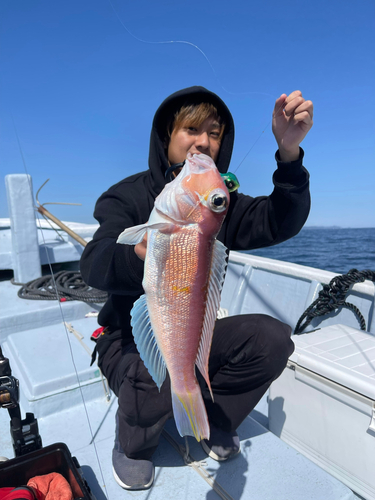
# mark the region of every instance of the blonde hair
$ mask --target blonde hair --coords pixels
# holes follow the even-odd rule
[[[195,127],[199,127],[207,118],[214,118],[219,123],[220,127],[219,141],[221,141],[224,132],[225,124],[222,118],[220,117],[216,108],[213,104],[204,102],[199,104],[191,104],[182,106],[174,115],[167,128],[167,133],[166,142],[169,143],[169,140],[173,131],[181,128],[186,125]]]

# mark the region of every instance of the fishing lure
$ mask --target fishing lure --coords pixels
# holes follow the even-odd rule
[[[228,172],[224,174],[220,174],[223,179],[229,192],[230,193],[231,193],[237,190],[240,186],[238,179],[234,173],[232,173]]]

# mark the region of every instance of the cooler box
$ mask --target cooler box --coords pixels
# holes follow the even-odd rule
[[[294,336],[295,349],[282,375],[271,385],[269,399],[269,426],[271,431],[366,499],[375,500],[375,336],[344,325],[332,325],[304,335]]]

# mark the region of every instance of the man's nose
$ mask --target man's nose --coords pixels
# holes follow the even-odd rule
[[[206,149],[209,147],[209,137],[207,132],[203,132],[199,134],[196,139],[196,146],[199,147]]]

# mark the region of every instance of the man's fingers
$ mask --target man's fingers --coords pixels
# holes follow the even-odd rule
[[[282,94],[276,101],[273,116],[273,131],[278,142],[281,141],[282,137],[286,129],[283,131],[282,127],[288,127],[288,125],[295,125],[299,124],[299,127],[306,132],[313,126],[313,105],[312,101],[303,99],[301,91],[297,90],[288,95]],[[279,128],[280,123],[282,124],[281,129]]]
[[[291,99],[289,98],[290,96],[286,99],[284,106],[284,111],[286,116],[290,116],[294,115],[297,108],[305,102],[304,98],[300,95],[296,96]]]
[[[302,97],[302,92],[298,90],[296,90],[294,91],[288,95],[287,99],[287,103],[291,101],[295,98],[298,97]]]
[[[147,231],[142,241],[139,243],[135,245],[134,250],[136,254],[140,259],[144,261],[146,256],[147,246]]]
[[[294,121],[297,122],[303,122],[309,125],[313,123],[312,117],[308,111],[303,111],[294,115]]]
[[[288,117],[295,115],[296,112],[299,112],[299,107],[305,103],[309,103],[306,108],[301,108],[301,112],[307,110],[312,114],[312,101],[305,101],[302,95],[302,91],[296,90],[289,94],[290,95],[283,94],[276,100],[274,110],[274,117],[280,116],[284,114]]]
[[[294,121],[297,122],[303,122],[309,125],[312,125],[313,121],[313,103],[310,101],[305,101],[299,106],[295,109],[294,114]]]
[[[312,101],[308,100],[306,101],[304,101],[301,105],[297,107],[294,113],[296,115],[303,112],[307,111],[311,117],[312,119],[313,115],[313,105]]]
[[[274,116],[279,116],[283,115],[284,104],[287,97],[287,95],[285,94],[283,94],[275,101],[274,112],[273,111]]]

